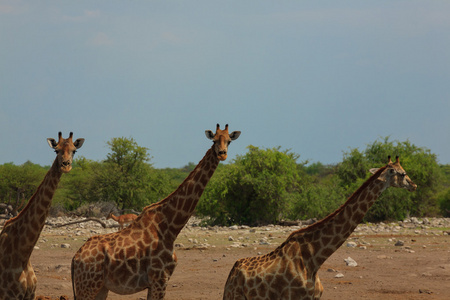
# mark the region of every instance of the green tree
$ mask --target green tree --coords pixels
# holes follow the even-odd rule
[[[313,218],[319,219],[326,216],[338,208],[346,199],[344,195],[344,189],[342,188],[338,177],[331,174],[327,176],[318,178],[311,178],[308,184],[305,183],[301,193],[297,193],[292,197],[295,197],[292,210],[290,212],[289,219],[299,219],[303,220]]]
[[[227,165],[218,170],[207,187],[198,207],[198,213],[210,216],[215,223],[228,224],[250,224],[273,223],[287,216],[292,202],[292,195],[300,190],[301,176],[296,162],[299,156],[287,150],[281,152],[279,147],[270,149],[260,149],[254,146],[248,146],[248,151],[245,155],[236,157],[233,164]]]
[[[149,173],[152,167],[147,163],[150,159],[147,148],[139,146],[133,138],[127,138],[121,137],[112,139],[106,143],[110,149],[106,159],[101,165],[97,171],[97,182],[99,191],[103,201],[111,201],[116,202],[121,209],[142,207],[148,200],[148,183],[150,179]]]
[[[447,165],[441,165],[440,168],[442,172],[443,176],[443,183],[440,189],[440,190],[441,191],[436,194],[436,198],[439,204],[442,214],[447,217],[450,217],[450,164],[445,164]]]
[[[15,211],[23,207],[37,189],[37,188],[42,181],[49,167],[47,169],[40,166],[29,161],[28,161],[23,164],[18,166],[11,163],[7,163],[0,166],[0,192],[1,202],[3,202],[12,205]]]
[[[73,161],[73,168],[69,173],[62,176],[60,185],[55,194],[53,202],[54,205],[60,205],[68,210],[73,210],[85,203],[95,202],[101,200],[101,190],[99,187],[98,177],[99,171],[102,167],[102,163],[90,160],[82,156],[80,156]]]

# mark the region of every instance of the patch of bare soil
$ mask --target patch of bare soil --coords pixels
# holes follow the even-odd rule
[[[393,234],[386,233],[380,234],[352,235],[349,241],[356,241],[356,247],[349,247],[345,244],[326,261],[319,272],[324,289],[323,299],[413,299],[450,299],[450,235],[444,235],[442,229],[433,232],[417,234],[413,231]],[[237,259],[271,251],[283,241],[292,229],[288,227],[275,231],[251,230],[217,231],[192,228],[182,231],[177,242],[181,243],[185,246],[177,250],[178,265],[169,283],[166,296],[168,300],[222,299],[224,285],[230,270]],[[33,252],[31,260],[38,277],[37,295],[48,297],[40,299],[73,299],[70,272],[71,259],[88,236],[62,236],[44,231],[38,244],[39,248]],[[126,296],[109,293],[108,299],[146,299],[147,292],[143,292]],[[353,258],[357,263],[357,267],[348,267],[343,260],[349,257]],[[394,246],[399,239],[404,242],[404,246]],[[69,244],[70,248],[61,248],[60,244]],[[262,237],[270,244],[260,243]],[[344,277],[336,277],[340,272]],[[202,243],[206,245],[195,248]]]

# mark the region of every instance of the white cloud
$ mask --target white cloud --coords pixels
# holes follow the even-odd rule
[[[176,34],[176,33],[168,31],[165,31],[161,33],[161,36],[163,40],[172,44],[179,44],[183,42],[183,38],[179,35]]]
[[[94,37],[90,38],[88,42],[90,45],[97,46],[108,46],[113,44],[113,42],[106,33],[102,32],[98,32]]]
[[[99,11],[89,10],[85,10],[84,15],[84,16],[89,17],[97,17],[101,14],[100,13]]]
[[[2,3],[0,3],[0,14],[21,14],[25,13],[28,9],[28,5],[27,4],[20,1],[2,1]]]
[[[63,14],[60,18],[64,21],[71,22],[83,22],[91,20],[91,19],[99,17],[101,15],[100,11],[96,10],[84,10],[83,14],[75,15],[69,15],[60,13],[62,12],[58,9],[55,13],[58,14]]]
[[[14,12],[14,7],[10,5],[0,5],[0,13],[3,14],[9,14]]]

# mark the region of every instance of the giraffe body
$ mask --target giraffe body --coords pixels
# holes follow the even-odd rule
[[[412,192],[418,187],[409,179],[398,160],[394,163],[389,159],[389,163],[383,168],[370,170],[374,174],[337,210],[322,220],[305,228],[292,232],[286,240],[272,252],[262,256],[244,258],[237,261],[230,272],[224,291],[224,300],[239,299],[253,300],[260,299],[319,299],[324,291],[317,273],[322,264],[342,245],[362,220],[365,214],[382,192],[389,186],[404,188]]]
[[[72,143],[72,132],[68,139],[63,139],[60,131],[58,144],[54,139],[48,139],[49,144],[57,153],[57,157],[38,188],[24,209],[15,217],[6,222],[0,236],[0,300],[13,299],[30,299],[34,300],[37,279],[29,259],[44,226],[51,204],[53,196],[59,182],[61,175],[70,171],[74,152],[83,145],[84,139],[78,139]]]
[[[75,299],[89,300],[94,299],[106,299],[109,290],[118,294],[131,294],[148,289],[147,299],[164,299],[167,284],[177,264],[177,260],[174,250],[174,243],[179,233],[191,216],[203,191],[221,160],[226,160],[228,144],[239,136],[240,132],[234,132],[228,135],[228,125],[221,131],[218,124],[216,134],[206,130],[206,136],[215,142],[196,167],[176,190],[163,200],[145,207],[136,220],[126,228],[118,232],[90,238],[77,252],[72,260],[72,280]]]
[[[287,252],[297,252],[295,243],[291,243],[285,247],[279,247],[274,251],[265,255],[241,259],[236,262],[229,275],[224,294],[224,299],[245,300],[250,299],[254,300],[279,299],[320,299],[323,289],[316,271],[312,272],[302,266],[300,257],[291,257],[292,253]]]

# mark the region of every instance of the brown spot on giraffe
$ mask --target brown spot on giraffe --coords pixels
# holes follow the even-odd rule
[[[84,144],[84,139],[77,139],[74,143],[72,139],[73,133],[71,132],[68,139],[63,139],[60,131],[58,142],[51,138],[47,139],[49,146],[54,149],[57,154],[55,159],[50,169],[45,176],[39,187],[30,199],[24,209],[15,217],[6,222],[0,234],[0,299],[34,299],[37,279],[29,259],[43,228],[46,219],[48,215],[54,193],[61,177],[62,173],[68,173],[72,167],[73,154]]]
[[[320,299],[323,289],[317,273],[322,264],[342,245],[362,220],[367,211],[382,192],[387,188],[392,186],[414,191],[417,187],[406,174],[399,162],[398,157],[395,163],[389,159],[388,164],[382,168],[370,170],[373,174],[360,188],[356,190],[342,206],[319,222],[291,233],[285,242],[272,252],[262,256],[245,258],[238,260],[230,271],[224,290],[223,300],[240,299]],[[261,284],[254,285],[255,280],[262,278]],[[258,297],[251,298],[257,293]]]
[[[176,190],[164,199],[154,204],[147,206],[134,222],[124,230],[106,235],[98,236],[87,241],[77,252],[72,260],[72,280],[75,299],[91,300],[96,299],[106,299],[109,291],[124,295],[131,294],[147,289],[147,299],[163,299],[167,284],[177,264],[177,260],[174,250],[174,243],[179,233],[192,215],[200,197],[219,163],[227,158],[228,144],[240,136],[240,131],[235,131],[229,134],[227,124],[222,131],[217,123],[216,134],[208,130],[204,133],[214,143],[196,167]],[[131,235],[135,236],[127,246],[126,252],[118,241]],[[97,255],[93,256],[92,248],[98,249]],[[122,278],[124,273],[127,278]]]

